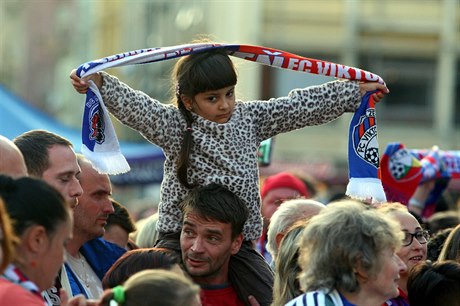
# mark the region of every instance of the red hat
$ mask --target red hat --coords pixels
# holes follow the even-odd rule
[[[270,190],[278,188],[290,188],[295,190],[299,192],[303,197],[308,197],[308,192],[305,183],[294,175],[290,173],[286,172],[282,172],[275,175],[267,177],[264,181],[261,190],[261,196],[263,199]]]

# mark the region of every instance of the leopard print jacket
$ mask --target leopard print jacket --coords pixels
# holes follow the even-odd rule
[[[255,240],[260,237],[262,230],[262,219],[260,211],[259,176],[257,160],[257,153],[260,142],[275,135],[309,126],[324,124],[337,118],[345,112],[355,112],[360,102],[360,94],[358,82],[352,81],[334,81],[322,85],[292,90],[287,97],[273,98],[267,101],[236,102],[234,112],[228,123],[220,124],[209,121],[195,114],[192,128],[193,142],[188,173],[189,182],[202,186],[214,182],[225,186],[245,201],[250,212],[243,233],[246,240]],[[126,125],[138,131],[149,141],[162,148],[165,156],[164,175],[161,187],[159,209],[159,217],[157,228],[164,233],[179,232],[181,228],[181,213],[178,205],[190,191],[180,184],[176,175],[176,161],[179,155],[182,140],[186,126],[185,120],[176,106],[162,103],[151,98],[143,92],[134,90],[114,77],[106,73],[102,73],[103,79],[101,94],[108,109],[116,118]]]

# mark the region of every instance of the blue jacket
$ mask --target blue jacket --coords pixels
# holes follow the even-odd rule
[[[86,243],[80,248],[80,252],[84,257],[98,277],[102,280],[105,274],[117,259],[126,252],[126,250],[113,243],[107,241],[101,238],[96,238]],[[87,298],[86,292],[75,274],[67,263],[64,263],[72,292],[72,297],[78,294],[82,294]]]

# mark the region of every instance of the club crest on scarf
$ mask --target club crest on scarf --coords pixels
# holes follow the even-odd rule
[[[91,132],[89,137],[90,139],[95,141],[99,144],[103,143],[105,139],[105,133],[104,135],[105,126],[103,116],[103,111],[99,106],[99,104],[95,104],[90,110],[90,130]]]
[[[359,118],[359,122],[354,126],[353,131],[353,140],[355,153],[363,159],[363,160],[377,168],[379,167],[379,155],[378,151],[377,130],[374,103],[373,99],[369,99],[369,106],[366,110],[364,114]]]
[[[84,112],[83,116],[84,116],[83,124],[82,128],[83,138],[85,140],[85,144],[88,148],[93,149],[96,144],[100,144],[104,143],[105,139],[105,128],[104,111],[100,105],[100,101],[96,94],[90,90],[89,90],[87,95]]]

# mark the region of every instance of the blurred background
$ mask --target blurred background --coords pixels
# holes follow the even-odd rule
[[[307,57],[326,60],[371,71],[383,77],[391,92],[377,107],[379,142],[381,153],[389,142],[401,142],[409,149],[428,149],[437,144],[443,150],[460,150],[460,0],[233,0],[183,1],[161,0],[1,0],[0,5],[0,88],[3,92],[0,104],[8,103],[6,97],[21,101],[79,134],[84,97],[73,90],[69,80],[69,72],[84,62],[122,52],[150,47],[160,47],[186,43],[205,35],[219,42],[260,45],[291,52]],[[326,125],[308,128],[277,136],[274,140],[272,165],[260,169],[262,176],[285,170],[293,170],[314,178],[328,188],[342,188],[347,181],[347,149],[348,125],[352,115],[346,115]],[[324,83],[328,78],[297,72],[285,71],[235,59],[239,73],[237,97],[244,100],[285,96],[292,88]],[[169,103],[169,76],[174,60],[154,64],[117,68],[110,71],[132,87],[143,91],[165,103]],[[155,181],[129,184],[114,177],[115,195],[123,204],[139,211],[156,205],[161,178],[161,159],[160,165],[152,166],[160,175]],[[117,123],[116,128],[119,137],[124,141],[145,143],[139,134]],[[0,131],[11,128],[11,123],[6,126],[6,113],[0,113]],[[458,194],[459,187],[453,183],[450,189]],[[81,144],[73,143],[78,151]]]

